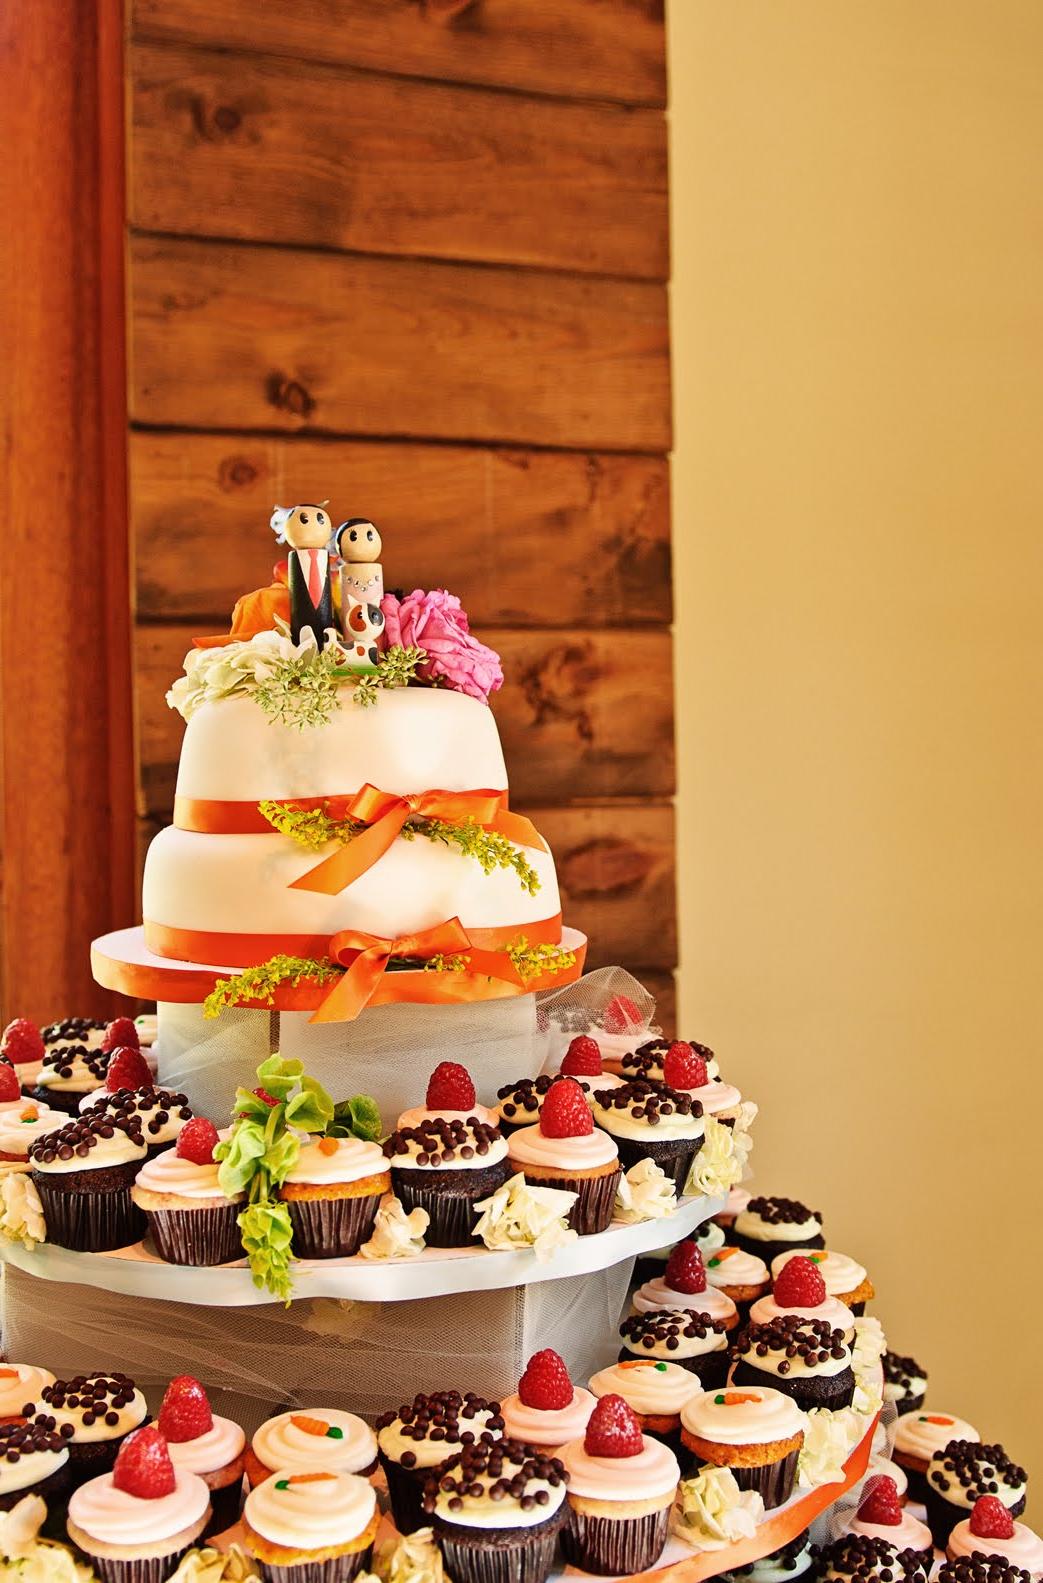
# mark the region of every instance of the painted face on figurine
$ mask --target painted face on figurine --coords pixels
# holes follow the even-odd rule
[[[366,563],[376,563],[380,558],[382,547],[381,537],[378,529],[366,519],[348,519],[337,531],[337,545],[340,556],[345,562]]]
[[[328,541],[332,525],[328,512],[321,506],[306,504],[293,507],[287,518],[283,530],[286,541],[295,549],[319,549],[324,547]]]

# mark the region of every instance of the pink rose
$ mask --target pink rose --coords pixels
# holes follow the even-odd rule
[[[452,688],[482,701],[503,685],[503,673],[498,654],[470,634],[468,619],[457,597],[444,590],[425,591],[417,589],[400,601],[395,595],[385,595],[380,605],[385,619],[385,638],[388,646],[422,647],[427,657],[416,673],[427,681],[440,681]]]

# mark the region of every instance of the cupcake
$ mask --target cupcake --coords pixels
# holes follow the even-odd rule
[[[828,1296],[824,1280],[816,1264],[807,1257],[798,1254],[784,1263],[770,1293],[758,1298],[750,1307],[749,1318],[756,1323],[765,1323],[785,1315],[792,1315],[800,1319],[822,1320],[842,1333],[848,1343],[854,1335],[854,1314],[838,1299]]]
[[[565,1558],[580,1569],[600,1575],[626,1575],[652,1567],[658,1559],[666,1542],[669,1518],[680,1475],[677,1458],[662,1442],[642,1433],[637,1417],[622,1396],[610,1394],[599,1399],[583,1436],[563,1448],[562,1459],[568,1478],[568,1526],[561,1537]]]
[[[520,1379],[517,1393],[504,1398],[501,1407],[505,1437],[545,1452],[554,1453],[571,1440],[581,1437],[595,1404],[595,1396],[588,1390],[573,1386],[562,1358],[553,1349],[543,1349],[530,1358]]]
[[[487,1107],[478,1104],[474,1084],[467,1069],[455,1062],[443,1061],[433,1071],[428,1081],[424,1106],[408,1109],[400,1115],[396,1124],[399,1129],[418,1126],[420,1123],[433,1120],[471,1122],[479,1121],[491,1126],[497,1125],[497,1115]]]
[[[703,1060],[710,1079],[719,1079],[719,1064],[712,1049],[695,1041],[673,1040],[660,1037],[646,1041],[620,1059],[619,1070],[626,1079],[649,1079],[663,1082],[666,1057],[670,1051],[692,1052]]]
[[[242,1526],[248,1552],[258,1563],[261,1578],[272,1583],[347,1583],[369,1565],[380,1516],[373,1488],[365,1479],[332,1466],[303,1471],[282,1468],[250,1492],[245,1501]]]
[[[224,1531],[238,1521],[242,1499],[244,1467],[245,1434],[241,1427],[228,1418],[213,1414],[204,1387],[193,1376],[181,1375],[171,1380],[164,1395],[158,1418],[158,1428],[165,1438],[170,1458],[176,1470],[198,1475],[208,1487],[212,1511],[204,1536]]]
[[[757,1491],[768,1510],[781,1505],[792,1495],[805,1431],[805,1416],[791,1398],[774,1389],[757,1387],[752,1389],[726,1389],[706,1392],[687,1403],[681,1413],[681,1440],[694,1468],[707,1464],[729,1469],[741,1489]]]
[[[0,1039],[0,1056],[14,1067],[21,1088],[28,1091],[34,1087],[41,1071],[45,1052],[45,1045],[39,1029],[28,1019],[16,1018],[6,1026]]]
[[[933,1543],[929,1527],[903,1508],[895,1480],[885,1475],[877,1475],[869,1478],[857,1509],[846,1521],[842,1532],[883,1539],[900,1551],[911,1551],[921,1556],[926,1571],[933,1564]]]
[[[663,1275],[646,1282],[635,1291],[632,1301],[635,1312],[644,1313],[675,1309],[692,1309],[721,1320],[727,1330],[738,1326],[739,1316],[735,1303],[720,1289],[710,1284],[702,1256],[695,1241],[687,1238],[675,1246],[667,1262]]]
[[[102,1019],[71,1017],[58,1020],[43,1027],[40,1031],[45,1051],[71,1044],[80,1044],[93,1051],[99,1049],[104,1041],[108,1024]]]
[[[278,1193],[287,1204],[293,1229],[293,1251],[297,1257],[318,1259],[353,1256],[371,1235],[382,1196],[390,1190],[391,1176],[381,1146],[355,1138],[318,1137],[302,1143],[296,1160]]]
[[[68,1538],[84,1553],[102,1583],[162,1583],[171,1576],[183,1555],[204,1532],[210,1513],[209,1491],[204,1481],[192,1472],[176,1469],[170,1457],[165,1439],[157,1428],[150,1425],[133,1433],[122,1446],[112,1471],[92,1479],[75,1491],[69,1501],[67,1523]]]
[[[29,1152],[31,1177],[41,1200],[50,1242],[79,1251],[104,1251],[128,1246],[140,1240],[146,1231],[146,1218],[131,1200],[131,1187],[147,1152],[142,1133],[134,1128],[132,1122],[103,1116],[81,1116],[33,1143]]]
[[[76,1484],[112,1469],[121,1446],[130,1434],[146,1422],[148,1410],[145,1398],[132,1379],[121,1373],[96,1372],[53,1382],[43,1387],[33,1403],[35,1420],[60,1435],[69,1451],[69,1472],[71,1483]]]
[[[86,1095],[79,1107],[79,1113],[86,1115],[104,1115],[135,1121],[144,1138],[150,1160],[176,1142],[184,1126],[194,1118],[186,1094],[149,1085],[137,1088],[120,1088],[115,1091],[104,1090]]]
[[[1014,1519],[1009,1510],[996,1495],[985,1495],[976,1501],[968,1518],[964,1518],[952,1528],[945,1553],[951,1562],[970,1555],[997,1559],[1028,1573],[1033,1580],[1043,1579],[1043,1540],[1028,1527]]]
[[[684,1093],[701,1104],[704,1116],[712,1115],[726,1125],[734,1125],[743,1097],[736,1087],[717,1078],[710,1079],[706,1059],[692,1046],[678,1042],[672,1045],[663,1059],[663,1081],[667,1086]]]
[[[48,1047],[38,1077],[29,1097],[73,1117],[78,1114],[81,1100],[88,1094],[95,1094],[104,1087],[109,1058],[98,1049],[91,1050],[84,1044],[61,1044]]]
[[[824,1247],[821,1220],[817,1213],[796,1200],[788,1198],[759,1196],[750,1199],[746,1207],[737,1214],[731,1231],[730,1240],[748,1252],[754,1253],[770,1265],[773,1259],[784,1252]]]
[[[455,1453],[426,1481],[423,1505],[448,1571],[456,1583],[543,1583],[553,1565],[558,1536],[570,1518],[565,1500],[566,1476],[561,1461],[514,1440],[475,1441]]]
[[[926,1474],[931,1457],[951,1440],[978,1441],[980,1437],[977,1430],[968,1422],[949,1414],[937,1413],[911,1412],[900,1417],[895,1425],[892,1455],[894,1461],[907,1473],[909,1498],[924,1502],[927,1493]]]
[[[429,1395],[417,1394],[411,1403],[381,1415],[376,1421],[379,1461],[386,1479],[395,1525],[401,1533],[410,1533],[426,1524],[422,1503],[426,1479],[448,1457],[469,1444],[503,1438],[504,1422],[499,1403],[487,1400],[470,1392],[444,1391]]]
[[[893,1403],[899,1415],[915,1411],[923,1407],[927,1383],[926,1373],[915,1359],[888,1350],[883,1353],[882,1363],[884,1372],[884,1399]]]
[[[636,1357],[674,1362],[696,1375],[704,1389],[715,1388],[725,1382],[729,1360],[726,1328],[723,1320],[695,1310],[662,1310],[632,1315],[623,1321],[619,1329],[623,1344],[618,1361],[625,1362]]]
[[[813,1563],[809,1532],[805,1531],[781,1547],[756,1561],[720,1574],[727,1583],[765,1583],[788,1583],[801,1577],[810,1570]]]
[[[952,1439],[934,1452],[927,1467],[925,1504],[927,1520],[937,1545],[944,1548],[956,1523],[968,1516],[977,1501],[984,1495],[994,1495],[1014,1518],[1025,1510],[1027,1475],[1024,1468],[1013,1462],[999,1444],[983,1444],[975,1440]]]
[[[716,1214],[713,1218],[714,1223],[720,1226],[726,1233],[730,1233],[737,1215],[749,1204],[751,1195],[748,1190],[740,1186],[733,1186],[728,1193],[724,1209]]]
[[[593,1375],[589,1383],[595,1398],[618,1394],[634,1412],[643,1433],[663,1442],[676,1454],[680,1454],[681,1411],[688,1402],[701,1393],[703,1386],[695,1374],[679,1364],[651,1358],[631,1358],[612,1364]]]
[[[675,1244],[668,1244],[638,1257],[634,1264],[633,1278],[638,1283],[661,1276]],[[718,1249],[724,1245],[725,1237],[723,1230],[710,1219],[693,1230],[690,1235],[695,1241],[705,1261]]]
[[[834,1410],[851,1405],[855,1384],[850,1350],[841,1331],[820,1320],[802,1320],[792,1315],[785,1315],[764,1324],[751,1323],[737,1339],[728,1378],[730,1386],[771,1386],[792,1397],[804,1411],[820,1406]]]
[[[391,1167],[392,1189],[407,1212],[419,1206],[431,1217],[425,1240],[430,1247],[465,1247],[471,1243],[477,1217],[474,1205],[497,1190],[511,1175],[506,1142],[496,1127],[481,1122],[432,1120],[392,1132],[382,1146]]]
[[[342,1410],[310,1408],[299,1412],[285,1412],[267,1420],[258,1428],[244,1454],[245,1469],[250,1485],[256,1487],[277,1471],[305,1472],[315,1468],[368,1476],[377,1467],[377,1442],[373,1430],[357,1415]]]
[[[37,1416],[27,1421],[18,1420],[0,1423],[0,1511],[10,1511],[27,1495],[37,1495],[48,1501],[59,1502],[69,1488],[69,1448],[65,1438]]]
[[[519,1128],[534,1124],[539,1120],[544,1100],[558,1077],[568,1076],[578,1083],[592,1108],[594,1090],[622,1086],[622,1079],[604,1071],[598,1047],[593,1040],[584,1035],[573,1040],[558,1072],[520,1080],[499,1089],[496,1119],[506,1135]]]
[[[130,1191],[134,1203],[146,1217],[151,1238],[161,1258],[175,1265],[210,1266],[236,1261],[243,1253],[237,1217],[246,1195],[229,1200],[220,1188],[214,1152],[219,1136],[214,1125],[198,1116],[185,1125],[174,1147],[165,1150],[142,1166]]]
[[[914,1551],[900,1551],[885,1540],[864,1535],[847,1534],[820,1549],[813,1546],[814,1568],[813,1575],[817,1583],[926,1583],[927,1575],[921,1555]]]
[[[64,1113],[53,1110],[37,1101],[23,1097],[20,1104],[0,1107],[0,1167],[4,1170],[26,1171],[30,1169],[29,1150],[34,1142],[62,1128],[68,1119]]]
[[[705,1129],[700,1103],[660,1083],[634,1079],[612,1089],[595,1090],[593,1112],[596,1123],[613,1138],[617,1145],[623,1170],[628,1170],[642,1159],[651,1158],[676,1187],[679,1194],[683,1192],[691,1167],[702,1144]]]
[[[721,1291],[744,1313],[748,1312],[749,1306],[767,1291],[770,1279],[768,1267],[759,1257],[731,1245],[723,1245],[704,1257],[708,1281],[712,1287]]]
[[[568,1214],[568,1224],[582,1236],[606,1230],[612,1221],[616,1190],[622,1174],[616,1144],[605,1132],[596,1129],[584,1092],[574,1078],[562,1077],[555,1079],[541,1109],[539,1123],[514,1131],[507,1144],[511,1170],[521,1171],[530,1185],[565,1190],[578,1195]]]
[[[935,1575],[937,1583],[1031,1583],[1032,1574],[1029,1570],[998,1555],[973,1554],[969,1556],[959,1556],[942,1564]]]
[[[864,1267],[848,1255],[831,1250],[810,1248],[788,1249],[771,1259],[772,1276],[776,1279],[785,1263],[799,1253],[808,1258],[816,1265],[825,1283],[827,1294],[843,1303],[857,1317],[862,1317],[867,1303],[874,1295],[874,1287]]]
[[[32,1410],[35,1402],[44,1388],[53,1384],[55,1377],[48,1371],[32,1365],[6,1363],[0,1366],[0,1424],[25,1422],[28,1415],[26,1408]]]

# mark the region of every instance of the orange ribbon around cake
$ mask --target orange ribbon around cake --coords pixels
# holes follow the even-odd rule
[[[331,962],[345,968],[309,1021],[319,1023],[354,1020],[372,998],[392,959],[429,959],[467,954],[467,973],[492,980],[502,980],[521,985],[521,978],[502,942],[502,929],[466,931],[457,917],[430,929],[393,939],[375,936],[361,930],[345,929],[332,936],[328,950]],[[431,974],[433,993],[437,975]],[[489,937],[484,947],[481,937]]]

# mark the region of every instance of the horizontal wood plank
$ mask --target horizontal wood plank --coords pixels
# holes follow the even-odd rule
[[[669,274],[665,119],[660,111],[565,103],[301,64],[291,74],[279,59],[139,44],[128,61],[131,97],[129,218],[132,225],[146,230],[378,253],[504,263],[661,280]]]
[[[480,634],[503,655],[505,686],[493,701],[510,775],[514,804],[578,802],[607,796],[666,797],[674,790],[674,760],[670,641],[667,631],[523,632],[493,628]],[[180,672],[195,630],[187,626],[139,626],[135,667],[140,775],[139,812],[166,816],[171,804],[184,723],[165,703],[164,693]]]
[[[520,89],[569,98],[595,98],[630,103],[664,105],[666,90],[663,0],[470,0],[292,0],[131,0],[131,29],[139,36],[220,45],[234,50],[251,49],[420,77]]]
[[[299,430],[661,452],[671,446],[667,295],[660,285],[456,264],[340,256],[276,248],[137,236],[130,245],[131,417],[152,426],[179,425],[195,429]]]
[[[546,627],[666,624],[670,617],[669,468],[664,458],[407,444],[168,434],[138,430],[130,438],[132,516],[136,542],[138,616],[154,619],[198,621],[200,630],[222,631],[235,600],[244,590],[267,582],[276,552],[267,524],[274,503],[330,498],[336,519],[375,513],[383,532],[386,586],[440,586],[446,577],[446,545],[452,545],[453,586],[475,624]]]

